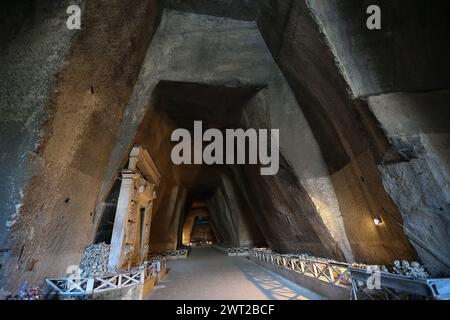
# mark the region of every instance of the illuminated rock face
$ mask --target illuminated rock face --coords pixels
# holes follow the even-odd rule
[[[383,13],[383,29],[371,32],[365,28],[365,3],[359,0],[337,1],[300,0],[296,1],[245,0],[221,1],[147,1],[138,5],[117,1],[78,1],[83,13],[81,31],[65,29],[66,7],[42,0],[31,7],[22,2],[0,5],[2,18],[0,64],[0,113],[0,171],[4,178],[0,183],[0,273],[9,289],[24,280],[39,284],[44,277],[63,275],[69,265],[79,265],[84,247],[96,241],[108,241],[116,207],[113,187],[120,169],[126,168],[128,155],[134,145],[145,145],[161,174],[149,238],[150,250],[174,250],[182,244],[184,226],[197,202],[204,203],[215,239],[229,246],[266,245],[279,252],[301,252],[329,258],[373,264],[390,264],[395,260],[420,260],[432,274],[449,274],[449,257],[450,167],[448,108],[450,80],[448,24],[444,11],[426,1],[410,7],[393,2],[378,1]],[[196,119],[209,128],[280,129],[280,169],[276,176],[261,176],[259,165],[173,165],[170,158],[172,130],[180,128],[191,130]],[[375,226],[373,220],[380,216],[383,223]],[[419,15],[425,23],[417,23]]]
[[[406,7],[394,2],[375,1],[382,9],[382,30],[373,32],[364,28],[366,3],[361,1],[292,1],[277,5],[265,0],[258,18],[258,24],[281,69],[287,78],[310,124],[329,170],[355,261],[390,262],[392,256],[402,254],[414,256],[414,250],[433,273],[449,274],[450,268],[448,241],[449,235],[443,228],[448,222],[449,202],[449,160],[448,136],[450,129],[448,122],[448,108],[443,108],[444,101],[448,101],[448,92],[450,76],[441,70],[450,66],[444,55],[450,52],[449,44],[444,40],[450,27],[438,7],[429,6],[426,1],[419,1],[415,7]],[[369,221],[380,214],[386,223],[380,229]],[[418,24],[419,16],[427,23]],[[443,0],[439,5],[445,7]]]
[[[68,266],[79,264],[85,246],[92,243],[95,233],[95,208],[104,170],[117,134],[117,128],[132,90],[148,45],[157,26],[159,10],[156,2],[151,1],[127,8],[127,4],[120,1],[77,1],[84,10],[81,31],[70,31],[65,27],[66,5],[39,0],[32,6],[24,0],[13,4],[1,3],[1,21],[7,24],[1,34],[1,86],[2,98],[0,109],[2,114],[0,130],[2,150],[0,170],[7,179],[1,185],[1,231],[0,272],[16,291],[16,284],[26,280],[40,285],[44,277],[64,275]],[[16,205],[18,209],[16,222],[9,231],[3,229],[7,221],[13,221]],[[36,261],[30,271],[30,261]],[[108,14],[103,13],[109,7]]]

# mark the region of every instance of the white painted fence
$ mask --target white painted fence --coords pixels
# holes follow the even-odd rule
[[[95,277],[83,278],[70,277],[54,278],[47,278],[46,282],[53,291],[60,295],[90,295],[94,293],[98,293],[110,290],[114,290],[137,285],[143,284],[146,280],[156,276],[158,271],[156,262],[145,263],[142,267],[137,269],[120,273]],[[166,268],[166,260],[162,258],[161,262],[161,268]]]
[[[163,257],[170,260],[175,259],[186,259],[188,255],[188,249],[179,249],[177,250],[166,250],[151,252],[150,255],[151,258]]]

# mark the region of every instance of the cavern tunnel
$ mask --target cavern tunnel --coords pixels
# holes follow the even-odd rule
[[[269,269],[282,278],[276,280],[298,296],[288,280],[312,291],[302,298],[342,298],[355,282],[336,273],[337,268],[378,268],[390,276],[399,275],[421,283],[423,279],[442,279],[450,276],[450,42],[450,21],[446,16],[446,1],[328,0],[153,0],[134,2],[115,0],[75,0],[70,3],[45,0],[1,2],[0,7],[0,114],[0,267],[1,297],[14,293],[23,282],[36,287],[69,275],[78,265],[86,279],[149,268],[158,273],[152,286],[169,279],[167,288],[152,291],[149,298],[166,299],[190,294],[190,298],[261,298],[252,286],[244,296],[233,285],[250,283]],[[326,264],[332,286],[339,282],[339,291],[316,286],[300,277],[287,275],[300,265],[277,258]],[[231,269],[245,274],[247,278],[226,278],[230,291],[181,291],[173,287],[195,274],[196,281],[208,289],[209,280],[232,273]],[[371,4],[381,9],[381,28],[368,28]],[[80,26],[69,27],[79,8]],[[209,270],[188,271],[205,264]],[[181,148],[181,136],[191,138]]]

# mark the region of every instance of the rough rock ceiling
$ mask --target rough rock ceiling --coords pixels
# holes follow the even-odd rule
[[[164,7],[169,9],[208,15],[226,17],[241,20],[255,20],[258,10],[258,4],[259,0],[164,0]]]
[[[178,127],[191,129],[194,121],[203,121],[203,127],[220,128],[233,128],[239,126],[244,103],[253,96],[259,89],[253,86],[236,87],[207,85],[201,84],[171,81],[161,81],[157,88],[158,100],[157,104],[159,111],[165,111],[170,118],[175,121]]]

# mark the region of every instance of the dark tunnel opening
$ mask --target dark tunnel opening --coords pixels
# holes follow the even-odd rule
[[[188,129],[194,136],[193,121],[202,121],[203,129],[216,128],[223,132],[227,129],[243,128],[242,114],[246,104],[264,86],[260,85],[234,86],[216,85],[170,81],[161,81],[154,90],[153,98],[154,108],[149,109],[140,126],[134,144],[146,146],[151,154],[155,154],[156,161],[166,162],[175,143],[166,143],[170,138],[169,133],[178,128]],[[158,237],[164,237],[168,234],[158,234],[158,231],[153,232],[153,228],[159,230],[161,226],[170,222],[178,225],[174,230],[184,229],[184,225],[191,215],[191,210],[202,210],[202,208],[189,208],[190,204],[204,203],[204,210],[208,211],[211,236],[222,244],[230,246],[259,246],[267,244],[255,222],[253,215],[245,199],[236,185],[230,165],[222,164],[207,165],[203,164],[166,165],[165,171],[169,173],[163,181],[160,190],[168,189],[170,184],[180,185],[187,193],[183,203],[179,205],[182,211],[179,215],[171,220],[167,214],[158,212],[169,209],[162,206],[155,205],[155,219],[152,224],[151,238],[150,243],[159,241]],[[237,199],[219,199],[226,202],[221,204],[214,204],[214,198],[222,197],[223,179],[228,179],[227,183],[232,183]],[[171,248],[177,248],[183,244],[191,243],[190,239],[178,239],[175,246],[174,240]],[[240,207],[230,207],[230,201],[237,201]],[[167,201],[166,194],[161,194],[161,202]],[[221,210],[224,206],[228,206],[225,212]],[[167,132],[165,136],[160,133]],[[246,141],[247,147],[250,141]]]

